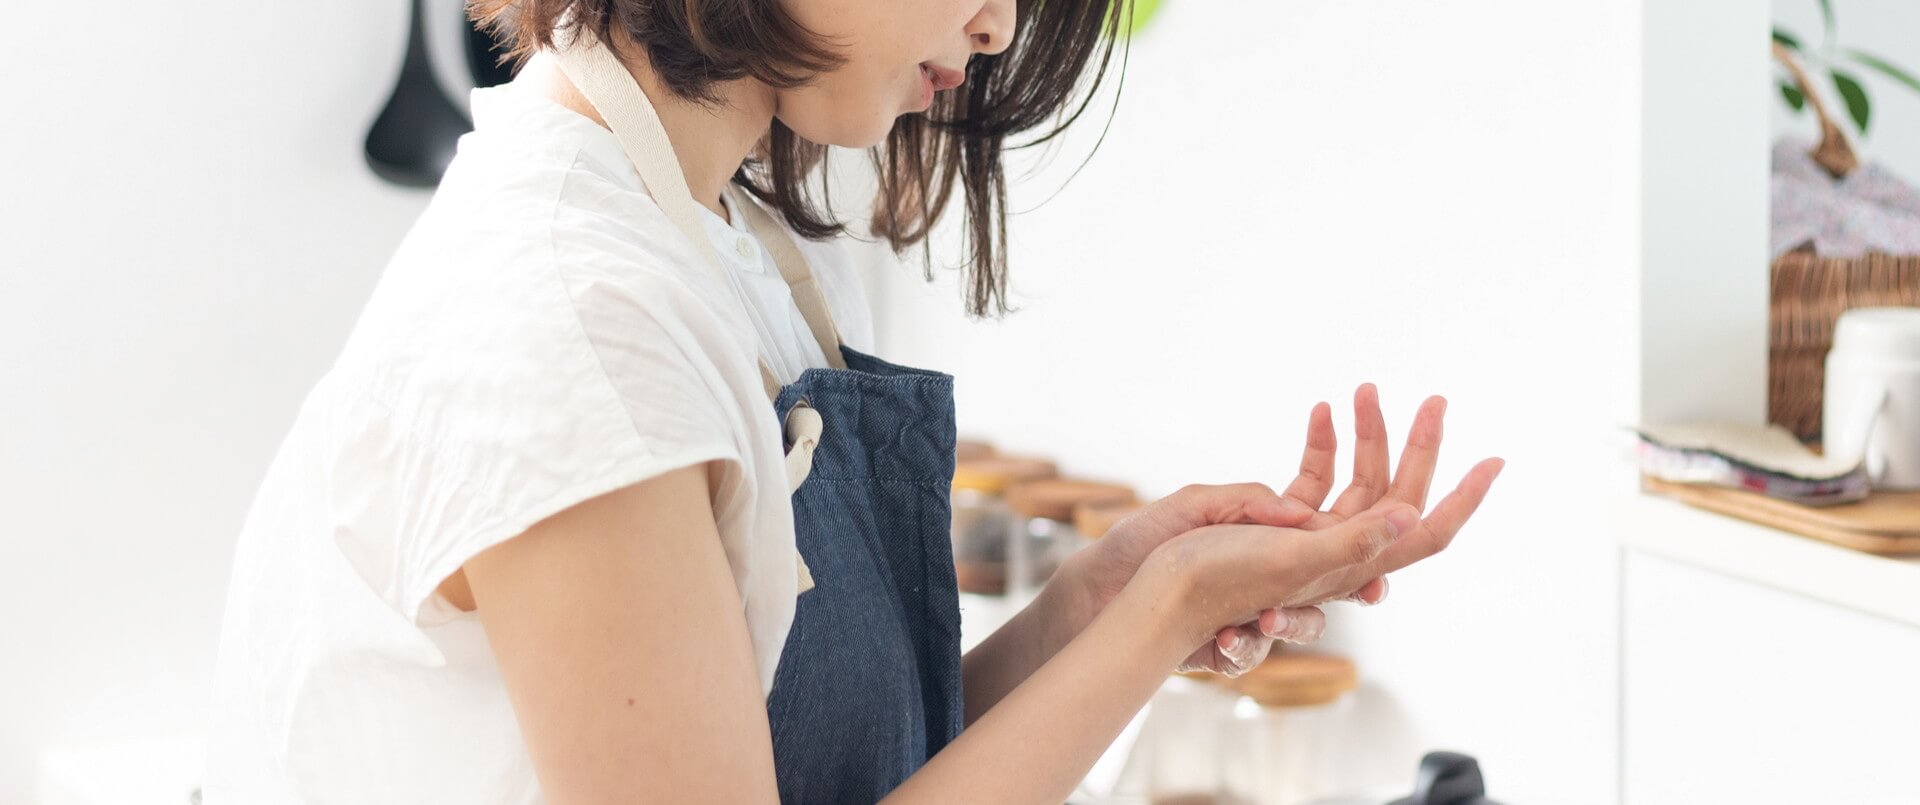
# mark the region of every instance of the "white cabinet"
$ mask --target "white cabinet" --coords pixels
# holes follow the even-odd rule
[[[1837,557],[1821,546],[1776,532],[1730,523],[1754,549],[1741,556],[1805,553],[1816,560],[1768,569],[1732,562],[1733,570],[1678,555],[1686,551],[1649,551],[1655,536],[1627,546],[1624,564],[1622,672],[1623,796],[1628,805],[1675,803],[1920,803],[1920,625],[1893,612],[1875,614],[1846,602],[1905,595],[1920,603],[1920,583],[1893,590],[1867,589],[1891,579],[1877,572],[1920,575],[1915,565],[1863,556]],[[1769,571],[1787,578],[1825,577],[1842,586],[1851,583],[1820,561],[1856,563],[1868,572],[1832,597],[1765,583]],[[1684,535],[1659,546],[1688,541]]]

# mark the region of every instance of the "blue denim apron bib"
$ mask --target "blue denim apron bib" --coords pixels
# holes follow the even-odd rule
[[[793,383],[782,386],[764,361],[759,365],[764,385],[791,444],[787,458],[802,589],[767,703],[779,791],[783,803],[872,803],[886,795],[956,736],[963,725],[958,602],[950,539],[950,486],[956,454],[951,375],[899,366],[841,346],[823,298],[794,242],[756,203],[735,192],[735,205],[778,266],[830,367],[806,369]],[[698,221],[699,214],[657,115],[638,86],[611,53],[585,33],[555,55],[562,70],[608,123],[661,209],[731,283]]]
[[[798,545],[816,586],[800,596],[768,705],[782,803],[872,803],[884,796],[957,735],[962,727],[958,599],[951,552],[949,487],[954,466],[955,440],[951,375],[901,367],[843,347],[846,370],[810,369],[781,391],[774,408],[781,417],[802,400],[820,412],[824,425],[809,476],[793,496]]]

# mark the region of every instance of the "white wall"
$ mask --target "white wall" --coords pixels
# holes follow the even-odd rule
[[[0,473],[6,525],[0,556],[0,802],[28,802],[34,758],[48,745],[200,728],[233,541],[265,467],[307,389],[330,364],[391,248],[425,202],[423,194],[381,186],[363,166],[359,143],[392,82],[404,40],[406,4],[380,0],[296,4],[202,0],[192,3],[26,3],[9,6],[10,72],[0,91],[8,121],[0,130]]]
[[[891,358],[956,372],[961,428],[1009,447],[1058,456],[1071,472],[1123,479],[1156,496],[1187,482],[1288,481],[1313,402],[1334,401],[1342,433],[1351,436],[1350,391],[1363,380],[1379,382],[1397,440],[1422,396],[1439,392],[1452,401],[1440,480],[1450,485],[1477,458],[1502,455],[1510,466],[1483,510],[1447,555],[1395,577],[1391,599],[1375,611],[1338,610],[1326,645],[1356,655],[1366,682],[1359,705],[1372,731],[1356,749],[1379,781],[1407,783],[1419,753],[1440,746],[1478,754],[1502,802],[1611,802],[1616,792],[1616,558],[1607,511],[1633,492],[1614,437],[1637,413],[1639,17],[1634,3],[1508,1],[1320,3],[1215,0],[1170,4],[1133,49],[1120,111],[1097,156],[1055,199],[1013,223],[1019,312],[1000,323],[965,323],[950,281],[928,288],[913,270],[891,271],[877,292],[881,345]],[[1074,135],[1052,168],[1015,191],[1015,208],[1031,209],[1061,184],[1098,131]]]
[[[1768,28],[1766,7],[1743,0],[1648,0],[1643,22],[1642,253],[1644,263],[1639,298],[1641,341],[1641,411],[1651,422],[1722,421],[1763,425],[1767,415],[1768,207],[1769,134],[1766,114],[1772,88],[1767,82]]]

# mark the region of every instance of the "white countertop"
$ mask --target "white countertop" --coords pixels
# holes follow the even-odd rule
[[[58,746],[45,750],[39,759],[38,805],[191,805],[204,768],[206,736],[202,733],[139,736]]]
[[[1616,529],[1626,547],[1920,627],[1920,558],[1888,558],[1851,550],[1765,526],[1694,508],[1668,498],[1645,494],[1621,518]]]

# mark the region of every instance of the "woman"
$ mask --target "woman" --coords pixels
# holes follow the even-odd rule
[[[970,311],[1004,309],[1002,142],[1074,114],[1075,87],[1105,68],[1113,23],[1103,0],[680,0],[490,0],[476,9],[531,57],[514,83],[474,93],[476,122],[431,204],[399,249],[338,361],[305,402],[246,519],[224,624],[207,803],[1059,802],[1169,672],[1182,665],[1233,673],[1259,662],[1273,639],[1311,641],[1323,625],[1319,602],[1384,595],[1383,575],[1442,549],[1484,498],[1501,463],[1483,461],[1424,518],[1444,402],[1423,404],[1395,472],[1373,388],[1357,393],[1355,481],[1325,512],[1335,443],[1327,407],[1315,406],[1301,475],[1280,495],[1258,484],[1186,488],[1132,517],[1063,566],[1034,603],[962,660],[947,526],[954,439],[950,376],[888,364],[869,355],[871,325],[845,258],[825,240],[839,228],[806,192],[826,144],[880,148],[875,228],[900,248],[922,241],[957,184],[971,222]]]

